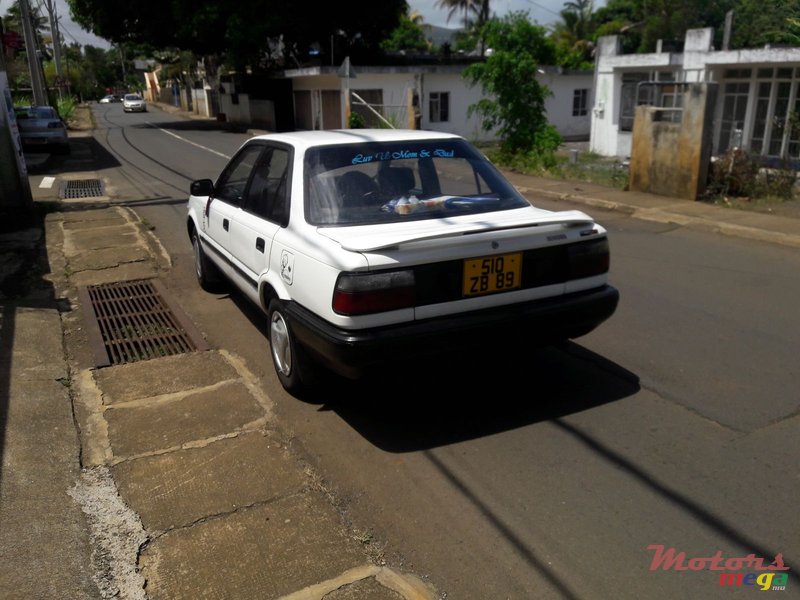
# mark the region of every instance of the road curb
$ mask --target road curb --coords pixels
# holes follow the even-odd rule
[[[581,195],[525,186],[516,186],[518,190],[525,195],[545,197],[553,200],[579,203],[587,206],[625,214],[644,221],[674,224],[689,229],[713,233],[796,248],[800,248],[800,235],[793,234],[721,221],[686,215],[664,208],[651,208]],[[536,198],[530,198],[535,203]]]

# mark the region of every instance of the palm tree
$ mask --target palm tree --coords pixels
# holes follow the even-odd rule
[[[6,13],[3,17],[3,25],[5,29],[20,32],[22,31],[22,23],[21,10],[19,4],[19,0],[15,0],[8,8]],[[40,13],[38,7],[34,5],[30,5],[29,10],[34,31],[41,42],[42,32],[49,32],[49,22],[48,18]]]
[[[452,17],[461,10],[464,14],[464,29],[469,29],[470,25],[474,24],[479,27],[486,23],[489,19],[490,13],[490,0],[437,0],[435,6],[439,8],[444,8],[448,9],[448,14],[447,21],[449,22]],[[470,19],[471,15],[474,19]]]
[[[449,8],[447,20],[449,21],[458,11],[464,11],[464,31],[470,31],[477,32],[479,41],[480,56],[483,56],[485,51],[485,42],[484,35],[482,31],[483,27],[490,18],[490,0],[437,0],[436,6],[439,8]],[[469,18],[472,14],[473,19]]]
[[[588,30],[593,12],[593,0],[574,0],[565,2],[564,9],[561,13],[562,18],[567,26],[577,39],[581,40],[587,38],[589,32]],[[568,20],[567,15],[571,15],[573,18]]]

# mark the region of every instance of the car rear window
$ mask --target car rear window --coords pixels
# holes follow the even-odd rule
[[[486,158],[466,141],[446,139],[383,143],[366,143],[318,147],[307,150],[305,157],[306,218],[309,223],[322,226],[374,224],[447,217],[463,214],[478,213],[519,208],[528,205],[527,201],[507,182]]]
[[[32,119],[59,119],[54,109],[50,107],[31,107],[21,109],[20,108],[15,117],[23,119],[27,118]]]

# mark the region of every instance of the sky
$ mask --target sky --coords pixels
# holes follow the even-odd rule
[[[55,0],[56,14],[59,19],[59,27],[64,38],[68,44],[78,43],[81,45],[90,45],[103,48],[109,48],[110,44],[107,41],[81,29],[71,18],[69,12],[69,8],[66,0]],[[41,14],[47,16],[48,13],[42,0],[29,0],[30,7],[39,6]],[[9,7],[13,4],[13,0],[0,0],[0,16],[4,16]]]
[[[563,8],[565,0],[491,0],[491,8],[493,15],[501,17],[511,12],[523,11],[529,13],[529,18],[541,25],[548,25],[560,19],[559,13]],[[106,48],[110,47],[110,43],[83,30],[72,21],[66,0],[55,0],[56,9],[62,34],[69,44],[76,42],[82,45],[92,45],[97,47]],[[448,10],[436,7],[437,0],[407,0],[411,10],[419,12],[422,16],[425,23],[442,27],[456,28],[460,26],[459,16],[455,14],[449,23],[447,19]],[[4,15],[13,0],[0,0],[0,16]],[[41,5],[41,14],[46,14],[42,0],[28,0],[32,6]],[[605,0],[595,0],[595,8],[605,4]]]

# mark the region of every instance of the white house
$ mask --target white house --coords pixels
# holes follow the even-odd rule
[[[393,125],[454,133],[474,141],[492,141],[497,139],[496,133],[482,130],[478,114],[469,115],[469,107],[483,97],[481,86],[470,86],[463,77],[464,64],[403,66],[352,66],[355,77],[346,78],[341,67],[316,67],[284,71],[283,76],[292,80],[296,123],[297,129],[331,129],[345,127],[346,99],[348,91],[352,93],[351,108],[366,118],[368,124],[377,124],[377,118],[366,104],[378,111]],[[548,119],[565,139],[589,139],[592,78],[591,72],[569,72],[555,68],[543,67],[539,74],[540,81],[551,89],[554,95],[545,102]]]
[[[720,155],[735,146],[767,159],[800,159],[800,128],[796,125],[800,110],[800,48],[713,49],[714,30],[710,28],[687,30],[682,50],[678,52],[664,50],[653,53],[624,55],[620,52],[619,37],[611,36],[600,38],[597,49],[590,145],[592,151],[608,156],[630,156],[635,106],[645,104],[666,107],[680,107],[682,83],[717,82],[718,88],[713,127],[713,152]]]

